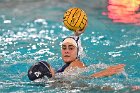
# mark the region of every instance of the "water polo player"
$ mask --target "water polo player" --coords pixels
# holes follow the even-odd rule
[[[80,61],[80,57],[81,53],[79,52],[83,51],[80,49],[82,49],[81,44],[79,40],[79,37],[77,36],[73,36],[75,37],[68,37],[63,40],[61,48],[62,56],[62,58],[65,64],[62,68],[57,71],[57,73],[62,72],[70,72],[68,71],[76,68],[84,68],[86,67],[84,63]],[[116,74],[123,71],[124,70],[124,66],[126,65],[123,64],[118,64],[120,65],[111,66],[106,69],[96,73],[95,73],[90,76],[95,78],[99,77],[108,76],[115,74]],[[78,31],[75,32],[78,33]]]
[[[78,67],[79,68],[84,68],[85,66],[85,64],[84,63],[80,61],[80,51],[82,51],[81,45],[79,39],[79,37],[77,36],[73,37],[68,37],[63,40],[61,47],[62,58],[65,63],[65,64],[62,68],[57,71],[57,73],[60,72],[62,72],[66,70],[66,69]]]
[[[57,71],[56,72],[56,73],[60,73],[65,72],[69,74],[71,74],[71,72],[68,72],[72,70],[72,69],[79,68],[84,68],[86,67],[84,63],[80,61],[80,55],[82,54],[81,50],[82,51],[81,43],[79,38],[79,34],[80,35],[84,32],[87,25],[87,19],[86,15],[83,10],[82,10],[78,8],[72,8],[72,10],[71,12],[75,12],[70,14],[74,16],[68,16],[67,13],[70,13],[68,12],[67,11],[64,15],[64,21],[63,19],[64,24],[68,29],[72,29],[74,31],[75,35],[76,36],[70,37],[68,37],[63,40],[61,47],[62,58],[65,64],[64,66]],[[38,65],[40,66],[34,70],[36,70],[38,71],[34,71],[32,67],[31,68],[31,72],[29,69],[28,76],[30,80],[34,80],[46,76],[50,78],[54,76],[54,72],[51,66],[47,65],[47,66],[42,65]],[[90,77],[94,77],[96,78],[98,77],[109,76],[120,72],[123,71],[124,65],[125,64],[119,64],[119,65],[108,67],[108,68],[104,70],[91,75]],[[81,18],[81,20],[77,22],[76,23],[77,18],[80,19],[76,16],[80,16],[81,12],[83,15],[79,18]],[[67,22],[69,22],[72,24],[70,25],[76,24],[74,27],[72,26],[67,25]],[[70,19],[76,19],[71,23]],[[33,73],[35,72],[39,73],[37,74]],[[71,71],[73,72],[76,70]],[[80,24],[83,23],[85,24]],[[41,64],[40,62],[39,64]],[[68,20],[70,21],[67,21]],[[78,27],[75,27],[76,26]]]
[[[70,74],[72,74],[68,72],[72,70],[72,69],[79,68],[84,68],[86,67],[84,63],[80,61],[80,54],[79,52],[81,48],[79,41],[79,37],[77,36],[73,37],[68,37],[64,39],[61,46],[62,58],[65,64],[64,66],[57,71],[56,72],[56,73],[60,73],[64,72]],[[36,63],[33,67],[32,66],[28,72],[28,76],[30,80],[34,80],[46,76],[49,78],[53,77],[54,76],[54,72],[50,65],[44,62],[39,62],[36,66]],[[98,78],[99,77],[109,76],[122,72],[124,70],[124,66],[126,65],[123,64],[118,64],[120,65],[111,66],[106,69],[96,73],[92,74],[90,77]],[[73,72],[76,70],[71,71]]]
[[[33,66],[32,65],[28,71],[28,78],[32,81],[36,80],[37,79],[44,78],[45,76],[49,78],[53,77],[54,75],[53,69],[52,69],[48,63],[44,61],[42,61],[35,63]]]

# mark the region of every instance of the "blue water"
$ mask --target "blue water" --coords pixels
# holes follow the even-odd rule
[[[117,23],[113,23],[112,20],[107,17],[102,15],[102,12],[107,11],[106,4],[107,6],[107,1],[97,0],[81,0],[73,0],[69,1],[65,0],[29,0],[1,0],[0,3],[0,88],[1,92],[29,92],[60,93],[70,92],[79,93],[89,92],[94,93],[129,93],[134,91],[131,90],[131,86],[136,85],[140,85],[140,48],[140,26],[132,24]],[[84,49],[85,55],[81,60],[88,66],[95,64],[103,63],[109,65],[122,64],[126,64],[125,70],[125,74],[116,75],[111,77],[108,77],[97,79],[86,80],[82,79],[75,80],[76,83],[68,83],[67,86],[63,83],[57,84],[53,84],[56,86],[52,86],[48,83],[35,83],[30,81],[27,76],[27,72],[31,65],[38,61],[42,60],[46,60],[56,70],[64,64],[61,57],[61,50],[60,43],[64,37],[69,36],[73,34],[73,32],[66,29],[62,22],[63,15],[65,11],[69,8],[74,6],[79,7],[83,9],[87,13],[88,17],[88,26],[85,32],[81,37],[82,45]],[[105,85],[110,85],[116,89],[114,90],[102,90],[95,87],[96,86],[103,86]],[[140,91],[135,91],[136,92]]]

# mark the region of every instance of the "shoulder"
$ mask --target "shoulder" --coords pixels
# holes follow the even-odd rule
[[[86,67],[84,63],[78,60],[77,60],[73,62],[63,71],[67,73],[64,74],[68,73],[72,73],[76,71],[76,69],[80,69],[79,68],[81,69]]]
[[[73,62],[70,64],[70,67],[74,67],[83,68],[85,67],[85,64],[79,60],[77,60]]]

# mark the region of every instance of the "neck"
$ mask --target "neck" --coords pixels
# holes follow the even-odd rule
[[[80,60],[77,58],[73,60],[68,62],[64,62],[67,64],[71,64],[70,63]]]

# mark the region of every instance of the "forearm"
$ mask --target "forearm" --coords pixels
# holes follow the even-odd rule
[[[108,76],[112,76],[110,75],[116,74],[109,71],[107,69],[93,74],[92,73],[91,77],[98,78]]]
[[[91,77],[93,77],[97,78],[102,77],[109,76],[120,73],[121,72],[124,70],[124,66],[126,65],[123,64],[119,64],[117,65],[108,67],[108,68],[104,70],[91,75]]]

